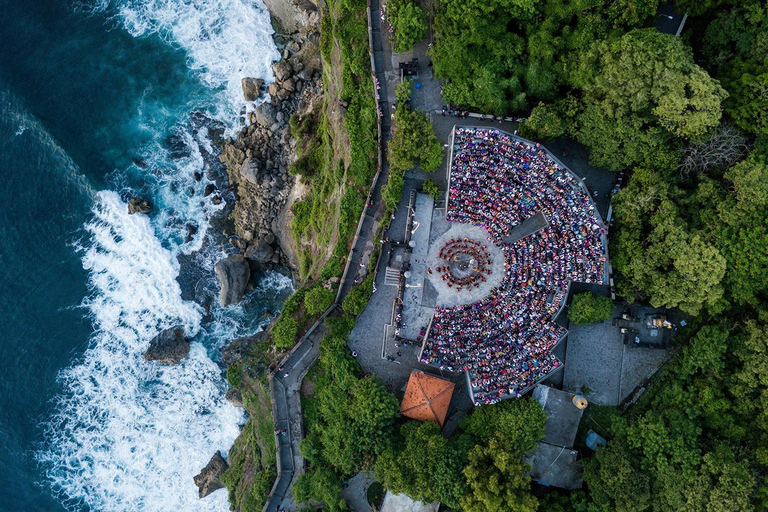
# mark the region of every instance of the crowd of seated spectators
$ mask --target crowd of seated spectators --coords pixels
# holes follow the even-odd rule
[[[421,357],[423,362],[450,371],[466,371],[469,375],[476,405],[493,403],[503,398],[518,396],[561,365],[551,350],[565,335],[567,331],[553,321],[565,300],[569,281],[603,284],[605,268],[605,230],[588,193],[571,173],[554,162],[538,144],[532,145],[498,130],[479,128],[455,128],[447,216],[449,221],[470,223],[484,228],[488,233],[488,242],[500,245],[505,253],[505,274],[501,284],[479,302],[451,307],[436,307],[434,319]],[[543,212],[548,224],[529,236],[511,243],[503,242],[515,227],[539,212]]]

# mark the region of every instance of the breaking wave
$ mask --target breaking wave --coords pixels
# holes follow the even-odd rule
[[[85,227],[89,237],[81,251],[84,266],[88,269],[91,294],[84,304],[91,314],[96,331],[80,362],[63,372],[60,377],[68,393],[59,399],[56,415],[48,426],[48,437],[55,449],[41,457],[50,466],[49,475],[64,504],[107,511],[142,510],[224,510],[228,508],[224,491],[199,501],[192,478],[206,463],[216,449],[226,451],[237,436],[243,414],[225,400],[220,368],[209,358],[202,343],[193,342],[189,357],[173,367],[145,362],[141,357],[152,337],[164,328],[180,325],[187,336],[195,336],[201,329],[202,310],[198,305],[182,300],[176,277],[179,269],[175,256],[158,242],[148,217],[128,214],[126,205],[115,192],[100,192],[94,207],[95,219]]]
[[[243,0],[104,0],[87,8],[111,13],[113,20],[135,37],[157,36],[185,53],[190,73],[210,89],[210,96],[177,112],[156,103],[143,105],[134,114],[136,127],[154,131],[150,142],[140,150],[141,161],[125,169],[117,169],[110,178],[115,190],[96,193],[91,218],[77,247],[88,276],[89,294],[82,304],[95,328],[84,354],[58,376],[63,392],[56,400],[55,414],[46,424],[45,446],[36,454],[61,502],[70,510],[124,511],[128,510],[185,511],[229,510],[226,491],[219,491],[201,501],[192,479],[218,449],[225,453],[238,434],[245,415],[223,398],[227,385],[215,360],[218,347],[236,337],[253,334],[261,325],[260,314],[276,305],[292,283],[280,274],[268,274],[244,304],[222,308],[215,301],[208,312],[194,302],[182,300],[178,255],[201,251],[197,261],[212,276],[213,263],[226,252],[211,241],[210,219],[225,207],[225,199],[217,206],[202,190],[214,181],[209,172],[218,150],[211,140],[216,129],[232,135],[239,126],[238,116],[249,106],[242,98],[241,77],[272,79],[271,64],[279,56],[270,36],[272,32],[267,11],[261,3]],[[141,357],[153,336],[165,328],[181,326],[187,337],[193,338],[189,356],[174,367],[145,362]],[[124,198],[138,189],[156,205],[151,215],[129,215]],[[194,226],[194,236],[188,236],[188,226]]]

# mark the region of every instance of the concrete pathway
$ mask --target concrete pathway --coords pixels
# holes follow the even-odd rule
[[[305,462],[299,451],[299,445],[304,435],[300,398],[300,388],[304,377],[319,356],[319,344],[328,329],[323,324],[325,314],[299,342],[277,370],[269,377],[275,427],[278,432],[285,430],[286,434],[276,433],[276,443],[278,447],[278,466],[279,474],[263,511],[273,512],[279,509],[294,510],[298,508],[292,499],[291,487],[296,477],[304,473]],[[388,177],[388,165],[384,156],[381,171],[371,193],[371,206],[364,211],[362,224],[349,255],[348,270],[340,284],[340,292],[333,308],[325,313],[329,315],[339,314],[340,305],[353,286],[356,278],[364,276],[368,271],[368,258],[377,240],[373,240],[385,210],[381,197],[382,188]],[[384,113],[382,120],[382,153],[386,156],[386,143],[390,130],[389,107],[386,78],[383,66],[383,54],[379,13],[379,0],[371,0],[371,25],[375,74],[382,86],[379,93],[380,107]]]
[[[272,401],[272,412],[275,425],[279,475],[273,487],[272,492],[263,510],[273,512],[280,507],[290,510],[294,508],[290,489],[295,478],[304,472],[304,461],[299,452],[299,444],[303,438],[303,431],[300,395],[301,381],[319,356],[319,342],[328,330],[320,320],[314,329],[301,340],[273,374],[269,376]]]
[[[391,109],[388,97],[388,88],[387,78],[384,68],[384,53],[382,45],[380,11],[379,0],[371,0],[371,35],[374,67],[376,76],[381,86],[379,93],[379,107],[383,113],[381,129],[382,133],[381,150],[383,155],[381,172],[373,187],[371,198],[371,206],[365,209],[362,227],[354,240],[352,249],[349,255],[349,270],[345,280],[340,284],[339,304],[355,284],[355,276],[361,279],[372,269],[368,269],[368,259],[374,247],[379,241],[373,239],[381,223],[385,208],[381,196],[382,189],[389,176],[389,167],[386,157],[386,148],[391,126],[389,113]]]

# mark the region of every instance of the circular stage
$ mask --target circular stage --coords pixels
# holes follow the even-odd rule
[[[450,229],[433,241],[429,249],[426,262],[427,268],[426,277],[438,293],[437,305],[446,307],[477,302],[487,295],[502,282],[504,274],[504,249],[490,241],[487,232],[482,228],[468,224],[452,223]]]

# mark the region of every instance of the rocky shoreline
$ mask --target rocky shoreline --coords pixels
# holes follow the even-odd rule
[[[251,78],[243,78],[244,97],[253,98],[257,93],[266,95],[267,99],[248,115],[248,123],[235,138],[227,140],[219,158],[226,166],[230,184],[236,195],[236,201],[230,216],[234,226],[234,233],[230,240],[246,258],[260,264],[274,264],[294,269],[298,268],[298,259],[290,231],[291,204],[302,195],[302,186],[289,172],[289,167],[296,159],[296,139],[292,136],[289,121],[293,115],[311,110],[316,103],[322,101],[322,91],[319,46],[319,13],[315,4],[285,0],[271,0],[266,2],[276,29],[274,39],[283,58],[272,67],[276,79],[264,92],[263,81]]]
[[[319,45],[319,14],[317,6],[306,0],[265,0],[275,30],[274,39],[283,58],[272,66],[276,80],[265,89],[263,80],[250,77],[241,79],[245,101],[253,101],[265,94],[267,99],[248,114],[248,123],[235,138],[226,141],[219,157],[225,165],[231,190],[235,193],[235,202],[229,215],[235,233],[226,233],[231,243],[240,250],[240,254],[232,255],[216,264],[216,272],[221,282],[220,301],[224,306],[241,301],[250,277],[249,264],[252,271],[260,267],[287,268],[294,272],[298,267],[298,258],[290,230],[292,204],[303,195],[303,185],[289,173],[289,167],[297,158],[297,141],[291,133],[290,120],[292,116],[312,111],[322,100],[322,78]],[[206,467],[194,479],[202,498],[223,486],[218,477],[226,470],[227,463],[218,451]],[[267,335],[265,331],[251,337],[234,340],[222,350],[223,362],[227,366],[237,363]],[[241,390],[232,388],[225,397],[236,407],[244,407]]]

